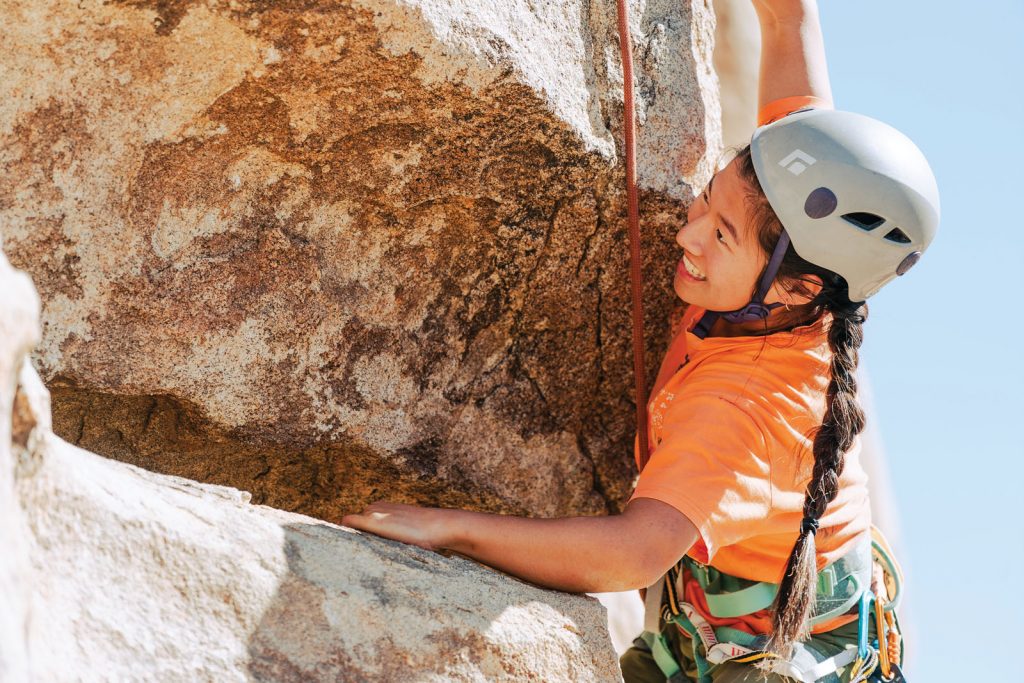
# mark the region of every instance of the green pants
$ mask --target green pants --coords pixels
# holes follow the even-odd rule
[[[633,646],[620,657],[620,665],[625,683],[665,683],[666,679],[646,645],[641,639],[637,638]],[[847,644],[857,645],[857,621],[825,633],[815,635],[798,646],[808,649],[818,661],[823,661],[842,651]],[[710,669],[710,676],[715,683],[736,683],[766,681],[770,683],[787,683],[793,680],[776,674],[766,674],[751,664],[725,662]],[[694,662],[692,641],[673,624],[669,624],[662,630],[687,680],[697,681],[697,669]],[[822,679],[820,683],[847,683],[851,666],[847,666]],[[875,635],[873,627],[869,634],[869,639],[873,639]]]

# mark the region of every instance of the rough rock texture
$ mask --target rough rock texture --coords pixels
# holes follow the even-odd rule
[[[164,472],[252,490],[256,501],[332,520],[388,490],[394,499],[543,515],[616,511],[631,491],[633,420],[620,69],[614,3],[448,0],[374,1],[3,0],[0,73],[9,96],[0,103],[0,223],[12,263],[31,272],[43,299],[43,340],[33,358],[53,396],[55,432],[90,450]],[[671,309],[672,235],[694,190],[707,180],[720,145],[717,89],[711,68],[713,14],[701,0],[631,2],[639,114],[638,151],[648,310],[648,367],[656,367]]]
[[[15,274],[0,254],[0,407],[5,408],[0,421],[0,542],[0,680],[11,683],[26,681],[427,681],[620,681],[617,659],[609,641],[603,607],[589,598],[539,589],[455,556],[450,558],[289,513],[249,504],[249,493],[158,474],[101,457],[68,444],[49,431],[47,393],[25,356],[38,333],[38,303],[23,274]],[[22,368],[15,397],[15,368]]]

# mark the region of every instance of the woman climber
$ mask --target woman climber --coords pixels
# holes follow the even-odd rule
[[[900,576],[879,534],[871,528],[866,476],[858,459],[864,415],[857,401],[855,373],[868,296],[913,266],[934,236],[938,221],[938,192],[932,172],[917,146],[896,130],[870,118],[833,109],[822,37],[815,0],[753,0],[762,30],[758,126],[750,142],[707,184],[675,238],[682,251],[672,288],[689,306],[661,365],[649,405],[649,458],[636,457],[643,471],[623,514],[592,518],[537,519],[382,503],[342,519],[345,525],[428,548],[452,550],[540,585],[573,592],[611,592],[647,587],[645,631],[619,660],[626,681],[835,681],[900,680],[901,643],[893,609]]]

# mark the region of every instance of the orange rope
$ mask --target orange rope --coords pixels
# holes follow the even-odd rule
[[[649,457],[647,419],[647,405],[644,348],[641,259],[639,227],[639,215],[635,165],[633,74],[632,54],[626,0],[617,0],[619,37],[623,68],[625,153],[626,182],[628,209],[632,296],[633,342],[636,404],[640,454],[640,470],[645,466]]]

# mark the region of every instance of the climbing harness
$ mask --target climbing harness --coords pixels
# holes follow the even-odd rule
[[[802,683],[813,683],[850,666],[850,683],[904,681],[898,665],[902,662],[902,642],[894,611],[900,599],[902,575],[883,536],[873,528],[871,537],[819,572],[814,613],[809,626],[823,623],[857,610],[858,644],[820,661],[809,647],[797,646],[792,657],[786,659],[764,650],[768,637],[725,626],[714,627],[690,604],[683,601],[684,587],[689,581],[695,581],[704,594],[709,614],[721,618],[745,616],[771,607],[778,589],[778,584],[751,581],[728,575],[687,556],[647,590],[645,601],[645,629],[641,637],[669,683],[687,681],[661,629],[675,627],[692,640],[694,663],[697,669],[699,683],[710,683],[712,667],[726,662],[749,663],[760,662],[763,668]],[[874,619],[876,640],[869,640],[870,621]]]

